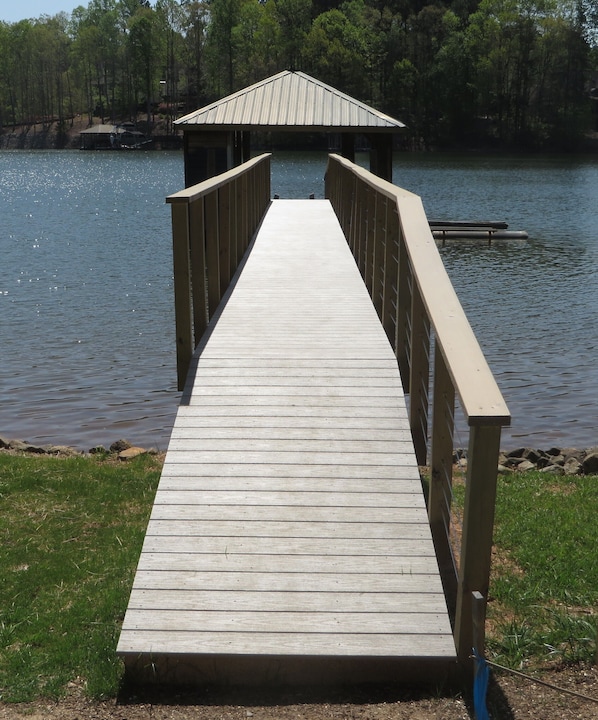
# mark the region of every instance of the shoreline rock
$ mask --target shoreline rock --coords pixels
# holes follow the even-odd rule
[[[548,474],[572,476],[581,475],[598,475],[598,446],[582,449],[570,447],[561,448],[553,447],[547,450],[528,447],[522,447],[509,451],[501,450],[498,460],[498,474],[507,474],[517,472],[538,471]],[[37,445],[24,440],[7,438],[0,434],[0,451],[11,451],[29,454],[63,456],[88,455],[113,455],[124,461],[142,454],[160,454],[159,450],[155,448],[148,449],[133,445],[126,440],[120,439],[111,444],[108,450],[102,445],[95,446],[86,451],[63,445]],[[467,449],[455,449],[453,453],[453,464],[463,471],[467,469]]]
[[[108,450],[103,445],[94,446],[87,451],[79,450],[71,446],[50,444],[44,445],[37,445],[21,439],[10,439],[0,435],[0,451],[14,452],[35,455],[58,456],[67,457],[71,456],[104,455],[116,456],[119,460],[127,460],[142,454],[149,454],[156,455],[161,452],[155,448],[145,448],[134,446],[126,440],[121,439],[111,444]]]
[[[500,452],[498,462],[498,474],[507,474],[517,472],[539,471],[547,474],[572,476],[581,475],[598,475],[598,445],[585,449],[581,449],[570,447],[561,448],[555,447],[545,450],[528,447],[521,447],[514,450]],[[467,467],[467,451],[463,449],[456,449],[453,454],[453,462],[463,469]]]

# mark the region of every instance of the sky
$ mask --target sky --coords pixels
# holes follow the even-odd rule
[[[52,16],[64,11],[69,15],[74,8],[80,6],[87,7],[89,0],[0,0],[0,21],[12,23],[25,19],[38,18],[43,15]]]

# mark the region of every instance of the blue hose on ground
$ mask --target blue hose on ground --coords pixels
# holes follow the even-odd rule
[[[489,716],[486,704],[486,700],[489,678],[489,668],[484,658],[474,649],[473,653],[475,664],[475,669],[473,689],[473,697],[474,711],[476,720],[489,720]]]

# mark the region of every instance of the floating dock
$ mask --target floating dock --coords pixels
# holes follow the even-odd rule
[[[528,233],[525,231],[518,231],[508,230],[508,223],[501,221],[451,221],[431,220],[429,223],[434,237],[443,241],[450,239],[481,239],[488,240],[490,244],[492,240],[523,240],[528,239]]]

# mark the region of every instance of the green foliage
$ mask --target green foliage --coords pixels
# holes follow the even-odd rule
[[[548,477],[540,473],[515,474],[499,479],[495,527],[495,543],[500,561],[494,565],[491,582],[489,612],[490,625],[489,646],[496,661],[516,668],[550,661],[566,662],[593,661],[596,646],[597,626],[595,611],[598,601],[598,564],[595,559],[595,549],[598,543],[598,477]]]
[[[593,124],[588,90],[597,70],[598,13],[590,0],[335,0],[155,0],[92,0],[72,13],[0,25],[0,127],[37,122],[65,122],[79,112],[106,120],[133,119],[140,112],[180,115],[283,69],[303,70],[408,122],[412,135],[427,146],[491,144],[525,148],[573,149]]]
[[[65,459],[18,457],[0,453],[0,700],[13,702],[26,701],[40,696],[57,697],[63,693],[69,683],[83,684],[92,697],[113,696],[118,688],[122,671],[115,649],[160,470],[158,460],[145,456],[128,463],[79,457]]]

